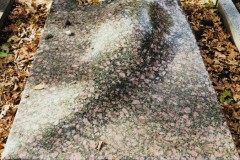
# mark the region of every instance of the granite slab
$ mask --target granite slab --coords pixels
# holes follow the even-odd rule
[[[5,21],[5,20],[7,17],[10,11],[11,7],[13,3],[13,0],[0,0],[0,28],[2,27]]]
[[[15,120],[3,154],[3,159],[139,159],[239,159],[235,146],[206,70],[194,37],[185,17],[177,2],[168,0],[116,0],[104,2],[98,5],[87,6],[80,6],[73,0],[55,0],[51,9],[33,67],[21,100]],[[36,84],[44,84],[36,90]]]

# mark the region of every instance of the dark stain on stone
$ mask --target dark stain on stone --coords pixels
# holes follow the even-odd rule
[[[48,34],[45,36],[45,40],[48,40],[53,38],[54,36],[52,34]]]
[[[89,135],[84,135],[84,128],[85,124],[81,120],[86,117],[91,124],[96,128],[107,123],[111,123],[111,119],[99,119],[97,115],[101,112],[105,117],[107,112],[110,112],[117,117],[120,116],[118,112],[122,109],[121,106],[124,105],[130,109],[133,107],[131,99],[132,97],[136,97],[143,105],[148,105],[152,104],[156,105],[155,110],[159,110],[157,102],[151,98],[150,94],[154,92],[154,88],[152,84],[160,83],[165,78],[161,76],[161,71],[154,69],[160,66],[163,68],[167,68],[167,64],[165,62],[171,62],[175,55],[171,49],[171,43],[166,41],[165,37],[168,33],[173,23],[171,18],[162,6],[161,6],[156,2],[150,4],[149,9],[149,14],[152,24],[152,31],[147,31],[143,34],[139,32],[138,35],[143,35],[140,47],[134,48],[130,51],[117,50],[114,54],[118,58],[112,59],[110,57],[106,57],[97,64],[92,66],[93,73],[89,73],[89,80],[93,80],[95,83],[94,87],[95,91],[91,98],[88,98],[84,100],[79,97],[78,103],[83,103],[85,110],[82,112],[77,112],[69,117],[65,117],[59,125],[52,126],[44,132],[43,139],[38,144],[40,148],[43,148],[53,152],[55,149],[64,146],[55,146],[52,142],[53,137],[58,138],[68,138],[64,135],[70,130],[63,127],[67,125],[79,123],[82,129],[76,129],[74,125],[72,126],[74,130],[79,130],[79,135],[89,139],[94,139]],[[98,68],[108,61],[110,62],[109,66],[112,66],[112,70],[106,71],[102,68]],[[138,115],[144,115],[145,111],[140,109],[138,110],[132,109],[133,112]],[[120,77],[118,73],[123,73],[127,76]],[[63,130],[61,134],[58,133],[59,128]],[[99,124],[92,124],[95,119]],[[139,92],[141,92],[142,97],[138,97]],[[151,119],[158,119],[152,115]],[[99,94],[99,99],[94,97]],[[134,51],[139,54],[134,55]],[[116,64],[120,62],[120,66]],[[86,68],[90,68],[88,64]],[[145,81],[149,78],[149,82]],[[81,143],[77,145],[81,147]],[[146,78],[141,79],[142,76]],[[98,136],[94,137],[98,139]],[[81,149],[84,149],[83,145]]]

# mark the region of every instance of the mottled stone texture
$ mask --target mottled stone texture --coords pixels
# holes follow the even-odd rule
[[[32,72],[25,89],[20,106],[3,155],[4,159],[22,158],[27,159],[164,159],[206,159],[210,158],[231,159],[238,159],[234,144],[219,105],[192,33],[182,12],[175,1],[165,0],[116,0],[99,5],[87,6],[77,6],[74,0],[56,0],[53,4],[39,48]],[[48,88],[41,90],[33,90],[34,86],[42,82],[48,83]],[[70,19],[71,25],[65,25],[66,19]],[[69,35],[69,29],[73,34]]]
[[[0,29],[3,25],[5,20],[8,15],[9,12],[11,8],[11,6],[13,2],[13,0],[0,0]]]

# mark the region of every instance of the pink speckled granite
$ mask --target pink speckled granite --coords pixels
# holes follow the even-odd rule
[[[48,18],[43,38],[40,44],[32,72],[25,89],[20,106],[3,155],[3,159],[76,159],[172,159],[238,159],[238,155],[216,97],[192,33],[182,12],[176,2],[171,0],[115,0],[92,6],[78,6],[74,0],[55,0]],[[34,86],[42,82],[48,83],[48,88],[41,90],[33,90]],[[70,20],[71,25],[65,25],[66,18]]]

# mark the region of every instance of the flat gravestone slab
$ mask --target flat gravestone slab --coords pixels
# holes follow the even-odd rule
[[[0,0],[0,28],[3,26],[4,22],[8,15],[10,11],[11,7],[13,3],[13,0]]]
[[[25,90],[8,140],[3,155],[3,159],[118,159],[197,159],[213,159],[217,158],[228,159],[238,159],[238,155],[235,149],[233,141],[220,108],[193,35],[184,15],[176,2],[167,0],[116,0],[99,5],[87,6],[78,6],[74,0],[56,0],[52,6],[52,10],[47,21],[43,38],[40,44],[35,62]],[[41,90],[35,90],[34,86],[44,82],[48,86]],[[71,25],[64,25],[67,19],[71,21]],[[70,30],[73,34],[65,34]]]

